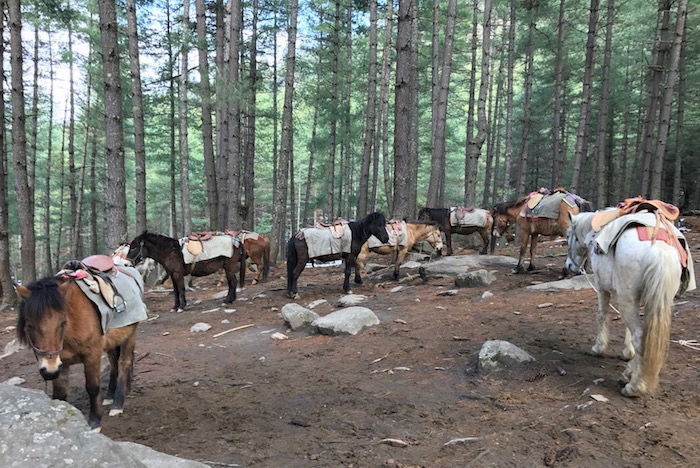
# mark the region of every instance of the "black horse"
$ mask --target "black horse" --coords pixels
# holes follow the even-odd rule
[[[206,276],[214,273],[223,268],[226,274],[228,286],[228,294],[224,302],[231,303],[235,301],[237,285],[236,270],[240,275],[242,285],[245,278],[245,260],[246,256],[243,243],[240,243],[238,248],[234,250],[232,257],[221,256],[208,260],[198,261],[193,264],[185,264],[180,244],[178,240],[158,234],[145,231],[131,241],[127,258],[136,264],[146,258],[151,258],[162,265],[170,277],[173,285],[175,300],[174,311],[182,311],[186,306],[187,302],[185,296],[185,275],[191,275],[197,277]]]
[[[484,245],[480,253],[486,255],[490,241],[489,237],[492,229],[493,221],[491,214],[487,212],[487,219],[486,223],[483,227],[475,226],[452,226],[450,219],[450,209],[446,208],[426,208],[420,210],[418,216],[418,220],[432,221],[436,222],[445,234],[447,249],[447,256],[453,255],[452,242],[451,238],[453,233],[467,235],[477,232],[481,237]]]
[[[385,244],[390,240],[386,228],[386,218],[380,211],[370,214],[360,221],[355,221],[348,223],[352,233],[351,252],[320,256],[313,258],[322,261],[331,261],[340,259],[344,260],[345,273],[343,287],[345,294],[350,292],[349,280],[351,269],[355,268],[355,283],[362,284],[359,270],[356,265],[356,259],[364,245],[372,234]],[[287,247],[287,267],[288,295],[292,298],[298,297],[297,280],[309,260],[308,248],[306,240],[297,238],[294,236],[289,239]]]

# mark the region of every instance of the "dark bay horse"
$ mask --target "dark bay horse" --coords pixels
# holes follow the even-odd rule
[[[344,277],[343,290],[346,294],[350,292],[349,278],[353,267],[355,270],[355,282],[360,285],[362,281],[356,260],[363,246],[372,234],[384,243],[389,242],[389,236],[386,229],[386,218],[381,212],[375,212],[358,221],[351,221],[347,227],[352,231],[351,253],[341,253],[320,256],[313,258],[322,261],[344,260]],[[310,259],[308,251],[308,246],[305,239],[298,239],[295,235],[288,240],[287,251],[287,267],[288,295],[292,298],[298,298],[297,280]]]
[[[17,325],[17,336],[20,342],[31,347],[37,359],[41,376],[46,380],[53,380],[53,399],[66,400],[69,384],[69,369],[71,365],[82,363],[84,368],[86,390],[89,396],[90,408],[88,423],[92,429],[99,432],[103,412],[100,397],[100,366],[103,352],[107,351],[110,360],[111,370],[106,400],[113,400],[110,415],[123,413],[124,399],[131,386],[137,323],[123,327],[110,329],[103,335],[98,310],[73,280],[60,281],[52,278],[32,282],[27,286],[17,285],[16,289],[21,301]]]
[[[418,220],[429,220],[437,223],[445,234],[447,247],[447,256],[452,255],[453,253],[451,237],[453,233],[457,234],[468,235],[477,232],[481,236],[484,245],[480,253],[486,255],[489,244],[490,234],[493,224],[493,220],[490,213],[487,216],[487,222],[483,227],[475,226],[452,226],[450,219],[450,209],[446,208],[426,208],[420,210],[418,216]]]
[[[245,250],[242,243],[233,252],[232,258],[221,256],[208,260],[198,261],[193,264],[185,264],[180,244],[177,240],[167,236],[145,231],[132,240],[127,258],[136,264],[145,258],[151,258],[162,265],[171,279],[175,296],[175,305],[173,310],[178,311],[184,310],[187,304],[185,294],[185,276],[190,275],[197,277],[206,276],[215,273],[223,268],[226,274],[228,289],[228,294],[223,302],[232,303],[236,298],[237,280],[236,273],[239,272],[242,284],[245,278]]]

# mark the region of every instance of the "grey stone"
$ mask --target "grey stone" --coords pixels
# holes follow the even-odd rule
[[[458,256],[449,256],[421,265],[420,272],[422,278],[426,279],[433,277],[455,276],[475,269],[505,267],[512,268],[517,265],[517,259],[508,256],[490,255],[460,255]]]
[[[349,294],[342,297],[338,301],[336,305],[340,307],[355,306],[364,302],[367,300],[367,296],[363,295],[353,294]]]
[[[534,357],[522,349],[507,341],[499,340],[490,340],[484,343],[479,353],[479,367],[485,370],[495,370],[529,362],[535,361]]]
[[[318,314],[296,303],[288,303],[282,307],[281,316],[289,325],[292,330],[296,330],[310,323],[319,318]]]
[[[410,252],[406,255],[405,260],[406,262],[410,261],[419,262],[423,262],[431,259],[431,255],[424,253],[414,252]]]
[[[449,289],[451,290],[446,290],[438,293],[435,295],[440,296],[455,296],[457,295],[459,291],[456,289]]]
[[[0,384],[0,400],[2,407],[0,414],[0,466],[7,468],[35,466],[68,467],[86,467],[163,468],[167,467],[186,468],[203,468],[208,465],[160,453],[145,446],[129,442],[116,442],[101,434],[90,431],[81,412],[76,408],[66,402],[49,399],[43,392],[4,384]]]
[[[459,274],[455,279],[455,285],[458,287],[482,287],[490,285],[496,281],[495,275],[491,272],[485,269],[481,269],[476,271]]]
[[[379,324],[379,320],[372,310],[364,307],[350,307],[336,311],[323,317],[314,320],[311,325],[317,328],[321,334],[336,335],[345,334],[356,335],[365,327],[373,326]]]
[[[151,258],[146,258],[143,262],[139,263],[135,268],[141,273],[145,286],[152,287],[162,283],[167,277],[167,273],[161,265]]]
[[[194,333],[201,332],[205,332],[211,329],[212,327],[209,323],[199,322],[195,324],[190,328],[190,331]]]
[[[325,299],[318,299],[308,304],[307,307],[308,309],[312,309],[316,308],[316,307],[329,302]]]
[[[15,386],[23,384],[26,380],[22,378],[17,376],[15,376],[8,379],[3,382],[4,384],[11,385]]]
[[[3,352],[0,356],[0,360],[11,355],[23,348],[16,337],[9,342],[5,346]]]
[[[484,291],[481,297],[483,299],[488,299],[494,296],[494,294],[493,293],[489,291]]]
[[[222,299],[226,298],[228,294],[228,290],[223,290],[216,293],[211,296],[212,299]]]
[[[383,269],[387,267],[387,265],[380,264],[374,263],[366,263],[365,266],[365,272],[366,274],[370,274],[376,271]]]
[[[591,285],[583,275],[579,275],[571,278],[531,285],[526,287],[527,290],[540,292],[543,291],[557,291],[573,289],[573,290],[592,289]]]
[[[408,262],[404,262],[400,267],[402,269],[414,269],[419,268],[423,265],[422,264],[416,261],[406,261]]]

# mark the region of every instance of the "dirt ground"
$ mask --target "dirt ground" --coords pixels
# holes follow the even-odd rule
[[[393,281],[379,285],[368,280],[353,292],[370,296],[366,304],[379,316],[381,324],[356,336],[331,337],[287,331],[277,311],[286,303],[282,268],[273,269],[270,282],[252,287],[249,280],[230,313],[211,295],[223,289],[213,277],[197,281],[198,290],[187,294],[191,307],[183,313],[168,312],[174,301],[167,291],[150,291],[145,296],[153,319],[140,325],[134,386],[122,416],[104,419],[103,433],[115,439],[135,441],[171,454],[207,462],[214,466],[258,466],[281,467],[314,466],[595,466],[700,466],[700,352],[672,343],[657,396],[643,399],[622,398],[618,378],[626,364],[618,356],[622,348],[622,325],[615,321],[609,357],[600,358],[589,354],[594,334],[595,293],[589,290],[554,293],[526,291],[524,287],[536,281],[556,280],[565,257],[562,243],[549,243],[539,248],[539,272],[515,276],[507,269],[496,270],[498,281],[489,288],[463,289],[454,298],[435,295],[453,285],[449,279],[403,282],[411,288],[392,294]],[[536,366],[518,374],[481,374],[475,370],[475,359],[484,340],[501,338],[522,347],[537,358]],[[341,295],[342,270],[335,267],[307,269],[300,279],[301,305],[323,297],[333,304]],[[672,339],[700,339],[700,293],[688,293],[674,309]],[[45,389],[30,351],[24,350],[0,361],[0,381],[16,375],[26,379],[25,387]],[[69,401],[86,412],[87,404],[80,367],[75,366]],[[0,315],[0,348],[13,338],[14,314]],[[696,271],[700,269],[700,220],[693,219],[689,239],[693,247]],[[210,322],[212,329],[202,334],[188,331],[195,322]],[[247,323],[255,326],[214,338],[213,334]],[[394,447],[379,442],[387,437],[407,441],[407,447]],[[291,338],[280,342],[269,337],[278,330]],[[609,402],[595,402],[589,394],[603,394]],[[475,438],[458,444],[444,445],[454,438]],[[513,254],[513,246],[497,249],[498,254]],[[480,296],[486,289],[495,295],[484,301]]]

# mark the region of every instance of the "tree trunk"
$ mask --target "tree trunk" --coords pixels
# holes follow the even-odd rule
[[[564,22],[565,0],[560,0],[558,21],[557,26],[557,46],[555,58],[555,75],[553,119],[551,136],[552,140],[553,155],[552,164],[551,187],[554,188],[561,185],[561,175],[563,164],[565,157],[565,148],[561,140],[562,101],[563,71],[564,64],[563,51],[565,36],[566,23]]]
[[[249,93],[248,112],[248,120],[244,163],[244,186],[246,213],[246,217],[245,224],[248,229],[255,230],[255,196],[254,192],[255,172],[256,105],[257,97],[257,56],[258,52],[257,48],[258,22],[258,0],[252,0],[252,29],[250,41]]]
[[[92,136],[92,144],[90,171],[90,188],[91,192],[90,205],[91,212],[90,221],[90,226],[91,252],[98,252],[98,234],[97,223],[98,213],[96,192],[97,188],[97,176],[96,172],[97,160],[97,136],[95,131]]]
[[[171,19],[170,0],[166,0],[166,34],[168,46],[168,59],[169,81],[168,93],[169,101],[170,157],[170,166],[170,228],[169,233],[171,237],[177,237],[178,233],[176,193],[176,161],[175,138],[175,81],[174,70],[175,64],[171,36]]]
[[[418,156],[419,131],[418,126],[418,49],[420,43],[418,21],[418,7],[417,2],[413,2],[411,9],[411,45],[412,43],[410,58],[410,93],[411,105],[409,109],[410,115],[409,159],[410,163],[408,167],[409,173],[407,217],[415,217],[417,213],[417,183],[418,167],[420,163]]]
[[[313,220],[313,215],[310,216],[309,206],[311,194],[311,190],[313,185],[314,163],[316,158],[317,144],[317,130],[319,109],[321,105],[321,95],[320,91],[321,77],[321,55],[318,51],[317,56],[318,61],[316,65],[316,81],[314,99],[314,111],[313,115],[311,139],[309,145],[309,157],[305,192],[303,205],[302,222],[305,224],[312,224]],[[319,42],[323,42],[323,37],[321,37]]]
[[[368,186],[370,178],[370,162],[372,154],[376,127],[375,121],[377,77],[377,0],[369,0],[370,14],[369,51],[369,70],[365,128],[364,132],[363,155],[361,173],[359,183],[359,198],[357,206],[357,217],[364,217],[368,212]]]
[[[682,176],[681,172],[683,163],[684,145],[683,139],[684,135],[684,110],[686,94],[686,66],[687,44],[687,18],[686,18],[681,46],[679,66],[678,105],[676,121],[676,134],[673,184],[672,203],[679,207],[685,205],[681,189]]]
[[[624,94],[625,98],[623,110],[623,133],[620,160],[620,168],[619,172],[621,180],[617,183],[617,190],[615,196],[615,200],[622,200],[630,196],[629,177],[630,170],[628,162],[629,138],[629,104],[632,97],[631,91],[630,68],[629,61],[626,65],[625,74]],[[628,48],[626,56],[630,56]]]
[[[524,91],[522,142],[519,167],[517,193],[524,194],[528,183],[528,168],[530,145],[530,132],[532,120],[531,113],[531,109],[534,66],[534,32],[536,26],[534,16],[534,11],[530,10],[529,13],[531,16],[528,31],[526,50],[526,61]]]
[[[599,7],[599,0],[591,0],[586,50],[585,67],[583,79],[583,88],[581,98],[581,107],[574,154],[575,156],[571,187],[572,192],[577,192],[580,188],[582,164],[585,159],[588,134],[588,121],[590,113],[590,105],[595,64],[595,53],[596,43],[595,39],[597,27]]]
[[[341,172],[341,180],[345,179],[341,184],[339,192],[339,202],[337,210],[339,211],[341,216],[347,219],[353,218],[350,207],[350,195],[353,190],[353,172],[354,165],[351,142],[352,135],[351,116],[352,72],[352,13],[353,5],[350,1],[346,7],[346,28],[345,45],[346,55],[344,61],[344,75],[342,112],[344,117],[343,121],[342,138],[342,147],[341,152],[344,168]]]
[[[272,89],[273,99],[272,107],[273,129],[273,152],[272,156],[273,162],[273,199],[277,191],[278,169],[278,157],[279,159],[278,149],[278,87],[277,46],[277,37],[278,29],[277,14],[276,10],[274,14],[273,35],[273,85]]]
[[[61,264],[61,252],[64,229],[64,216],[65,194],[65,161],[66,139],[66,135],[68,108],[68,99],[66,99],[66,105],[64,109],[63,123],[61,127],[61,137],[59,185],[59,213],[57,230],[55,254],[55,260],[53,263],[53,271],[59,271]]]
[[[506,140],[504,162],[504,173],[503,194],[502,201],[507,201],[510,196],[511,170],[513,139],[513,85],[514,63],[515,44],[516,10],[515,0],[511,0],[510,5],[510,11],[508,41],[508,65],[506,115]]]
[[[439,38],[440,12],[440,0],[433,0],[432,11],[432,27],[431,31],[432,35],[431,44],[431,147],[431,157],[435,158],[434,146],[435,144],[435,129],[437,117],[438,96],[439,92],[440,71],[439,48],[440,43]],[[430,188],[428,194],[428,199],[430,199]],[[432,180],[432,172],[431,174],[431,182]]]
[[[0,311],[4,311],[14,306],[16,302],[11,272],[10,259],[9,224],[8,201],[8,180],[6,155],[5,124],[5,104],[4,99],[0,99],[0,180],[0,287],[2,298],[0,305]],[[5,87],[4,72],[5,45],[4,41],[0,41],[0,94],[4,96]],[[4,19],[0,21],[0,37],[4,37]],[[5,4],[4,0],[0,0],[0,12],[5,12]]]
[[[478,0],[473,0],[472,15],[471,44],[471,56],[469,86],[469,98],[468,105],[465,152],[466,152],[465,159],[464,192],[465,205],[468,205],[467,200],[472,189],[469,184],[473,173],[479,169],[472,160],[468,157],[469,151],[469,146],[473,139],[475,100],[476,73],[478,41],[477,39],[478,27],[478,15],[479,11],[478,4]],[[512,6],[512,16],[514,13],[514,6]]]
[[[386,8],[386,17],[382,58],[381,85],[380,98],[381,102],[380,113],[382,160],[384,189],[387,205],[387,213],[393,213],[393,197],[391,167],[389,162],[388,147],[388,100],[390,76],[390,67],[391,41],[393,34],[393,1],[388,1]]]
[[[497,141],[500,137],[501,111],[501,106],[503,83],[501,77],[503,73],[505,42],[505,34],[501,45],[498,70],[497,76],[491,75],[491,82],[497,80],[497,87],[495,95],[495,109],[491,114],[491,102],[489,105],[489,122],[491,123],[490,138],[490,142],[487,148],[487,162],[484,181],[484,192],[481,206],[485,208],[494,203],[495,198],[494,194],[497,190],[496,181],[496,175],[498,171],[498,156]],[[489,100],[491,101],[492,84],[489,90]]]
[[[69,110],[68,161],[68,178],[67,182],[69,190],[70,210],[70,227],[67,234],[72,241],[68,244],[70,257],[77,258],[77,242],[75,245],[76,249],[73,251],[73,241],[78,239],[78,232],[76,228],[76,223],[78,208],[78,201],[76,192],[77,180],[77,170],[75,160],[75,97],[74,74],[73,43],[73,33],[72,18],[68,18],[68,44],[69,66],[69,96],[70,106]],[[67,5],[70,10],[70,0]]]
[[[51,238],[50,234],[51,230],[50,213],[51,209],[51,193],[52,153],[53,147],[52,143],[53,131],[53,122],[54,108],[53,104],[54,92],[54,82],[53,51],[51,37],[51,30],[48,31],[49,65],[49,107],[47,148],[46,173],[44,189],[43,210],[42,229],[45,234],[43,245],[43,256],[42,263],[44,266],[40,274],[47,276],[52,273],[52,265]]]
[[[240,152],[240,99],[236,92],[239,84],[239,65],[241,21],[241,0],[231,0],[229,51],[228,91],[232,94],[228,109],[228,133],[229,137],[228,156],[228,203],[227,225],[231,228],[238,228],[241,224],[240,211],[240,165],[241,161]]]
[[[675,31],[674,37],[670,53],[670,64],[663,89],[656,153],[653,168],[650,191],[650,198],[655,199],[661,197],[661,183],[664,158],[666,150],[672,108],[674,89],[678,80],[678,75],[681,50],[687,12],[687,0],[678,0]]]
[[[184,235],[192,232],[192,221],[190,200],[189,177],[189,156],[188,133],[188,98],[187,94],[188,80],[188,60],[190,37],[190,0],[183,0],[183,12],[181,20],[180,39],[181,43],[180,58],[179,99],[179,142],[180,164],[180,185],[181,197],[182,227]]]
[[[483,25],[481,67],[480,86],[477,106],[478,120],[478,129],[476,137],[468,142],[468,157],[469,163],[471,169],[467,183],[467,196],[465,199],[465,206],[474,206],[476,202],[476,189],[477,164],[482,145],[487,137],[488,129],[488,124],[486,116],[486,101],[489,84],[490,69],[491,11],[491,0],[485,0],[484,5],[484,21]]]
[[[338,91],[338,81],[339,63],[338,59],[340,52],[340,0],[335,0],[334,24],[332,36],[331,40],[332,44],[332,66],[331,70],[332,76],[331,92],[330,117],[329,155],[327,166],[326,197],[326,216],[330,219],[334,218],[335,174],[335,162],[337,138]]]
[[[215,162],[216,174],[216,184],[217,194],[216,199],[218,203],[216,223],[212,225],[222,229],[226,227],[227,197],[227,159],[228,137],[228,120],[226,92],[227,70],[225,54],[225,8],[223,0],[216,0],[216,31],[215,35],[216,49],[216,62],[217,72],[215,85],[216,91],[216,158]]]
[[[276,262],[284,240],[287,217],[287,185],[290,154],[293,148],[293,101],[297,26],[298,0],[291,0],[287,34],[288,42],[285,76],[285,86],[282,129],[282,146],[278,165],[277,184],[277,190],[274,194],[274,213],[272,227],[271,261]]]
[[[28,176],[28,182],[30,191],[31,205],[35,208],[35,199],[36,185],[35,181],[36,177],[37,148],[38,128],[38,118],[39,110],[38,106],[39,94],[39,47],[40,43],[39,36],[38,17],[34,29],[33,77],[32,92],[31,129],[30,140],[30,151],[27,158]],[[72,40],[69,43],[72,49]],[[72,65],[72,54],[71,56],[71,67]]]
[[[25,107],[22,60],[21,11],[20,0],[11,0],[8,2],[9,8],[10,41],[11,57],[11,72],[12,136],[12,151],[15,168],[15,187],[17,199],[17,207],[21,239],[21,256],[22,278],[25,283],[36,280],[35,247],[34,214],[30,189],[28,181],[26,148]]]
[[[610,102],[610,84],[613,26],[615,13],[614,0],[607,0],[606,34],[602,75],[601,95],[598,113],[598,123],[596,147],[598,160],[597,163],[597,206],[601,208],[608,206],[607,191],[608,158],[613,154],[606,148]]]

